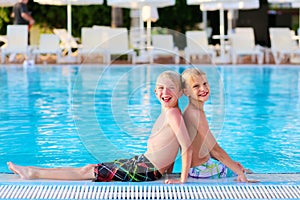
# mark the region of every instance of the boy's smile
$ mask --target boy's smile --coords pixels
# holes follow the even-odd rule
[[[210,88],[207,80],[205,75],[201,75],[203,76],[196,76],[190,79],[189,82],[187,89],[186,87],[186,92],[187,96],[199,101],[204,102],[208,100],[210,93]]]
[[[165,78],[161,78],[157,84],[156,85],[155,92],[156,96],[161,103],[163,107],[174,107],[178,105],[178,99],[181,95],[181,93],[177,84],[176,84],[169,79]]]
[[[170,96],[163,96],[162,99],[164,102],[168,102],[173,98]]]

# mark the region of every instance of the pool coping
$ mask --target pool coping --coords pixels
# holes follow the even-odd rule
[[[258,183],[244,183],[238,182],[233,178],[215,178],[217,179],[205,178],[201,179],[189,178],[186,184],[196,184],[221,185],[226,184],[224,185],[250,184],[254,184],[261,185],[265,184],[278,185],[300,185],[300,173],[263,173],[261,174],[256,173],[252,174],[248,174],[247,177],[250,180],[258,180]],[[59,184],[94,184],[95,182],[88,180],[71,180],[73,181],[65,180],[55,180],[43,179],[27,180],[21,179],[18,175],[9,173],[0,173],[0,185],[3,184]],[[164,184],[164,180],[168,178],[179,178],[180,174],[172,174],[165,176],[160,180],[149,182],[104,182],[100,183],[106,185],[108,184],[119,185],[131,185],[136,184],[140,185],[147,184]]]

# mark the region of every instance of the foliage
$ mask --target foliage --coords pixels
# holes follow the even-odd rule
[[[7,23],[8,25],[11,21],[10,17],[11,11],[9,8],[0,8],[0,35],[5,35],[6,33],[6,29]]]
[[[201,13],[198,6],[190,6],[186,5],[186,0],[176,0],[176,5],[164,8],[159,8],[159,20],[153,25],[156,26],[167,27],[178,31],[183,32],[187,29],[191,29],[195,24],[201,21]],[[111,22],[111,7],[106,5],[106,1],[104,5],[80,6],[72,6],[72,34],[78,38],[80,35],[81,27],[88,27],[94,25],[93,24],[110,26]],[[41,5],[30,0],[28,4],[28,8],[31,12],[36,22],[36,26],[40,27],[41,31],[50,29],[67,27],[67,6]],[[12,24],[13,20],[9,17],[12,11],[12,8],[1,8],[0,13],[0,20],[1,34],[5,34],[7,24]],[[130,26],[130,9],[123,9],[123,26],[129,28]]]
[[[199,5],[195,6],[188,5],[186,4],[186,0],[176,0],[176,2],[175,6],[172,6],[163,8],[159,8],[158,13],[159,11],[159,20],[153,25],[157,26],[166,27],[169,29],[172,29],[183,33],[187,30],[193,29],[196,23],[197,23],[201,22],[201,18],[202,16],[199,7]]]

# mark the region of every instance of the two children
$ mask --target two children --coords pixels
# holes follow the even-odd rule
[[[244,168],[238,163],[233,161],[223,149],[219,145],[210,131],[206,117],[203,108],[210,95],[210,88],[204,72],[194,68],[189,68],[184,71],[182,75],[184,87],[183,92],[189,99],[189,103],[184,112],[182,117],[181,112],[178,107],[178,99],[182,95],[181,80],[181,76],[175,72],[169,71],[163,72],[158,78],[156,84],[155,93],[162,106],[161,112],[152,129],[152,133],[149,138],[147,151],[143,154],[130,159],[117,160],[109,163],[95,164],[88,165],[80,168],[63,168],[47,169],[32,167],[17,166],[10,162],[8,163],[9,169],[26,179],[38,178],[71,180],[94,179],[97,181],[150,181],[159,179],[163,174],[171,169],[176,158],[179,148],[181,149],[182,161],[182,168],[180,180],[171,179],[164,182],[169,183],[182,183],[186,182],[188,175],[195,178],[203,178],[213,176],[220,176],[218,177],[230,176],[230,168],[238,177],[238,181],[246,182],[248,181],[244,174]],[[212,157],[220,161],[221,162],[213,162]]]
[[[172,168],[179,149],[181,150],[182,160],[182,168],[180,180],[171,179],[166,181],[166,183],[184,183],[187,179],[191,161],[192,153],[190,146],[191,142],[181,112],[178,107],[178,100],[182,94],[182,84],[181,77],[178,73],[171,71],[164,71],[157,79],[155,91],[156,96],[161,104],[161,113],[153,126],[151,135],[148,140],[148,145],[147,150],[144,154],[128,159],[122,159],[111,162],[98,164],[91,164],[78,168],[44,168],[21,166],[8,162],[9,169],[20,176],[25,179],[48,179],[73,180],[118,181],[151,181],[159,179],[167,171]]]

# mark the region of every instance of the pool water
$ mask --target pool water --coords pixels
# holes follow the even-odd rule
[[[102,66],[96,65],[86,66],[36,66],[24,68],[20,66],[0,66],[0,172],[9,172],[6,166],[6,161],[12,161],[21,165],[31,165],[45,167],[71,166],[76,167],[91,163],[110,161],[114,159],[128,157],[142,153],[146,150],[147,142],[152,125],[160,111],[160,105],[154,94],[155,79],[161,71],[170,70],[181,72],[188,66],[153,66],[147,65],[123,66]],[[197,66],[206,72],[211,86],[211,96],[205,107],[206,112],[211,129],[220,144],[232,158],[257,173],[293,173],[300,172],[300,68],[289,66],[266,66],[262,67],[252,66]],[[180,106],[183,110],[187,102],[186,97],[181,97]],[[180,172],[180,157],[175,166],[175,172]]]

